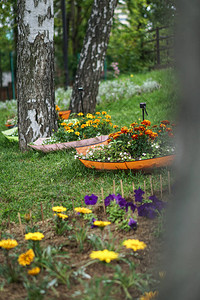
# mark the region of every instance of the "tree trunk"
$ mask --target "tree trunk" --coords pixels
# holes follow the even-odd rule
[[[54,57],[53,34],[54,21],[53,10],[53,0],[18,0],[18,32],[17,55],[17,80],[18,102],[18,123],[19,145],[21,150],[26,150],[28,143],[32,142],[38,138],[51,136],[52,132],[57,129],[55,106],[54,83]]]
[[[95,111],[96,103],[96,99],[98,92],[102,67],[104,62],[106,52],[114,14],[114,10],[117,4],[117,0],[94,0],[93,6],[90,18],[88,22],[88,27],[84,41],[83,46],[75,79],[70,105],[70,110],[73,112],[93,113]]]

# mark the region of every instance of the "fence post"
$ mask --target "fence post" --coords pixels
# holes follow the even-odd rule
[[[157,26],[156,31],[156,52],[157,64],[160,65],[160,56],[159,41],[159,29]]]

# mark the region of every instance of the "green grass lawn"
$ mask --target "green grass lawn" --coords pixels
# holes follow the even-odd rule
[[[116,193],[121,193],[120,184],[120,180],[123,180],[124,195],[127,197],[133,195],[133,190],[132,183],[134,182],[136,188],[140,187],[143,188],[145,180],[147,193],[150,197],[150,187],[149,174],[144,174],[141,172],[135,173],[132,171],[111,171],[103,172],[85,168],[79,161],[74,159],[75,151],[63,151],[46,154],[39,153],[31,150],[25,153],[21,153],[17,143],[9,141],[0,133],[0,224],[10,216],[11,221],[17,221],[17,216],[18,212],[23,215],[31,210],[35,220],[41,219],[40,212],[40,205],[43,204],[44,216],[48,217],[51,213],[52,202],[55,205],[62,205],[68,208],[72,208],[72,200],[75,205],[81,205],[85,195],[93,193],[101,197],[101,188],[103,187],[105,198],[108,194],[113,193],[113,180],[115,180],[116,188]],[[120,126],[127,125],[142,118],[142,111],[139,106],[140,102],[146,102],[148,115],[147,119],[154,123],[167,119],[175,122],[176,116],[177,96],[175,82],[175,75],[171,69],[148,72],[149,73],[134,75],[133,79],[134,83],[141,85],[146,79],[151,78],[160,84],[161,88],[150,93],[145,93],[140,95],[136,95],[129,99],[122,98],[115,102],[108,103],[103,101],[97,107],[97,111],[106,110],[111,115],[113,123]],[[153,171],[152,176],[154,189],[159,194],[160,184],[160,174],[162,174],[163,182],[163,190],[167,190],[167,168],[163,168],[158,170]],[[2,109],[0,112],[0,131],[5,130],[5,121],[11,114],[9,110]],[[128,76],[122,76],[120,80],[126,80]]]

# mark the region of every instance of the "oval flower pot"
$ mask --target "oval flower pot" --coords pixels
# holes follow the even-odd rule
[[[144,170],[161,167],[167,166],[172,164],[173,160],[174,162],[175,155],[168,155],[170,156],[166,156],[149,159],[135,161],[119,162],[103,162],[93,161],[85,159],[78,159],[88,168],[93,168],[99,170],[117,170],[121,169],[126,170],[124,169],[140,170]],[[85,155],[87,150],[94,147],[86,146],[88,147],[84,147],[76,148],[76,151],[80,154],[81,154]],[[93,146],[95,147],[99,145],[103,143],[99,143]],[[105,140],[104,144],[108,144],[107,140],[106,142]]]
[[[102,162],[92,161],[84,159],[78,159],[88,168],[93,168],[99,170],[118,170],[122,169],[123,170],[127,169],[138,170],[144,170],[167,166],[172,164],[173,161],[175,157],[175,155],[171,155],[167,156],[155,158],[142,160],[137,161],[117,162]]]
[[[43,140],[48,140],[48,138],[40,138],[36,140],[33,144],[29,144],[29,148],[30,147],[38,151],[41,151],[45,153],[55,151],[67,149],[71,148],[75,148],[78,149],[79,147],[83,148],[87,148],[92,146],[93,145],[95,146],[102,143],[106,142],[108,138],[108,135],[104,135],[96,137],[77,141],[76,141],[61,143],[51,144],[43,145],[41,144],[45,141]]]
[[[59,113],[58,113],[60,117],[64,120],[67,120],[69,118],[71,111],[72,110],[68,110],[64,111],[59,111]]]

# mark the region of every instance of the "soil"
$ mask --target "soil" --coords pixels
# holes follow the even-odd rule
[[[115,245],[116,250],[121,242],[126,239],[138,239],[146,243],[147,247],[143,250],[139,250],[135,255],[131,249],[126,249],[123,245],[120,249],[120,253],[123,253],[126,258],[135,263],[136,272],[145,275],[150,274],[155,281],[148,287],[152,290],[157,290],[160,279],[158,263],[161,259],[162,239],[156,235],[156,231],[159,226],[159,217],[153,220],[142,217],[138,217],[138,226],[137,230],[132,230],[128,232],[117,230],[115,225],[111,223],[110,227]],[[56,234],[53,219],[48,219],[35,224],[45,236],[41,242],[42,248],[50,246],[59,248],[62,253],[67,254],[68,258],[58,258],[65,265],[70,265],[72,271],[77,271],[79,267],[83,266],[90,261],[89,255],[94,249],[87,239],[82,252],[80,252],[79,246],[76,240],[69,239],[69,234],[72,235],[71,231],[60,236]],[[116,285],[112,284],[112,294],[106,298],[101,295],[90,298],[86,298],[83,286],[77,278],[70,277],[70,286],[58,282],[57,286],[48,289],[43,299],[57,299],[61,300],[80,299],[95,300],[104,299],[127,299],[123,289]],[[86,267],[84,271],[92,278],[101,276],[112,278],[114,273],[113,266],[120,266],[127,275],[131,273],[127,263],[122,260],[114,260],[109,264],[102,262],[94,262]],[[27,293],[22,282],[8,284],[3,277],[0,277],[0,300],[14,300],[33,299],[37,300],[40,298],[27,298]],[[27,241],[25,241],[20,228],[18,224],[12,223],[9,230],[6,231],[12,234],[21,246],[20,253],[27,250]],[[132,299],[139,299],[143,292],[137,289],[133,284],[128,290],[131,295]],[[105,220],[108,218],[104,213],[103,207],[98,206],[95,213],[97,214],[99,220]],[[33,278],[41,283],[43,279],[48,273],[43,269],[40,274]],[[89,228],[89,232],[98,235],[102,234],[99,228]],[[73,215],[69,217],[68,222],[77,226],[78,222],[74,223],[74,218],[78,217]],[[5,263],[5,258],[2,251],[0,251],[0,263]],[[80,278],[85,282],[90,282],[89,278]],[[107,226],[104,232],[109,232]],[[78,297],[73,297],[75,292]],[[14,252],[16,250],[9,250]],[[108,240],[108,234],[106,238]],[[55,278],[55,276],[50,278]]]

